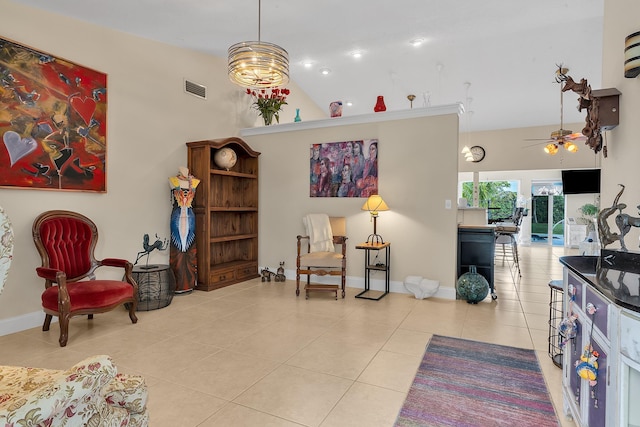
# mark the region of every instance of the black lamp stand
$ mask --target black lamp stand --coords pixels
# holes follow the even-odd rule
[[[377,215],[372,215],[373,221],[374,226],[373,233],[368,236],[366,243],[371,245],[376,244],[384,244],[384,241],[381,235],[377,234]]]

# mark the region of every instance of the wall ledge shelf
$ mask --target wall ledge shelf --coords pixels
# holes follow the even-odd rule
[[[375,113],[357,115],[289,123],[240,129],[240,136],[252,136],[294,131],[306,130],[341,126],[354,125],[387,121],[452,114],[462,114],[464,110],[462,103],[454,103],[445,105]]]

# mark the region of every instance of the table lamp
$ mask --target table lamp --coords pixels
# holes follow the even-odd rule
[[[383,244],[384,242],[382,237],[377,232],[377,223],[376,223],[379,211],[385,211],[390,210],[380,195],[371,195],[367,200],[362,207],[362,210],[369,211],[370,214],[373,221],[373,234],[369,235],[366,242],[368,244]]]

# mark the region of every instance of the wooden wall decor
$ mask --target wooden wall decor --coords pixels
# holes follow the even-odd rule
[[[563,83],[562,92],[570,90],[580,95],[578,102],[578,111],[586,109],[585,126],[581,132],[587,139],[586,143],[596,154],[602,150],[605,159],[607,156],[607,147],[603,144],[602,131],[611,129],[617,125],[618,112],[618,98],[621,93],[614,88],[608,89],[597,90],[592,91],[591,87],[588,83],[587,79],[582,78],[579,82],[575,82],[571,76],[564,74],[561,64],[557,74],[558,81]]]

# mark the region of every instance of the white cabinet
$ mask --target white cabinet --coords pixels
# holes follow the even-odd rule
[[[599,426],[603,427],[616,425],[615,421],[616,415],[615,398],[611,403],[609,396],[616,396],[615,381],[610,381],[613,370],[611,344],[612,327],[617,323],[612,319],[616,316],[615,307],[608,300],[597,293],[589,284],[565,267],[564,280],[564,293],[569,296],[574,295],[573,301],[569,298],[565,298],[565,313],[572,312],[577,318],[578,331],[575,338],[567,343],[563,360],[563,389],[565,414],[572,416],[578,426],[590,427]],[[590,345],[599,353],[596,385],[592,385],[588,380],[583,379],[577,374],[576,366],[581,360],[585,347]],[[588,304],[592,304],[596,310],[593,315],[588,314],[586,308]]]
[[[620,386],[620,419],[619,425],[624,426],[640,426],[640,405],[637,404],[640,393],[640,314],[623,309],[620,318],[620,357],[619,364],[620,368],[618,378]]]
[[[573,417],[579,427],[640,427],[640,406],[637,402],[640,394],[640,313],[620,306],[599,292],[590,282],[598,280],[595,275],[585,274],[591,280],[585,280],[581,275],[575,274],[565,263],[564,274],[565,314],[570,312],[577,316],[578,331],[575,338],[568,342],[563,351],[563,384],[564,410],[565,414]],[[597,383],[594,387],[586,380],[579,378],[575,367],[585,347],[590,344],[599,353]],[[592,316],[587,309],[590,303],[597,309]],[[574,299],[569,298],[571,293],[573,289]]]

